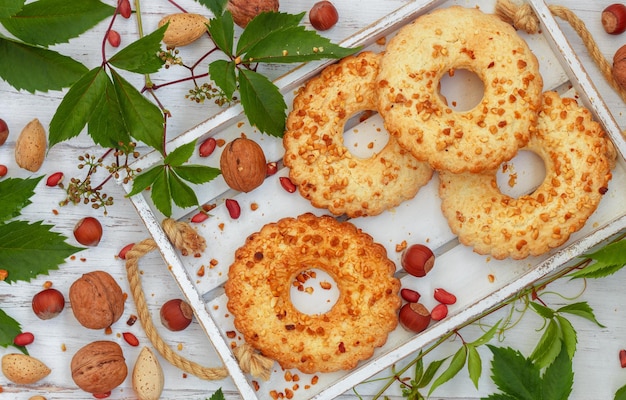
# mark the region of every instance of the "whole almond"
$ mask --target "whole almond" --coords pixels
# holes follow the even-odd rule
[[[152,351],[148,347],[144,347],[139,354],[132,373],[132,385],[137,395],[139,400],[159,400],[164,386],[164,375],[160,363]]]
[[[2,372],[7,379],[17,384],[32,384],[42,379],[50,374],[51,370],[44,363],[37,359],[27,355],[18,353],[10,353],[12,354],[7,354],[2,357]]]
[[[204,35],[207,31],[206,24],[209,24],[209,19],[199,14],[187,13],[178,13],[163,17],[158,24],[159,28],[169,22],[169,24],[164,35],[163,42],[170,48],[185,46],[195,41]]]
[[[38,171],[44,161],[47,147],[47,140],[46,133],[44,128],[38,119],[34,119],[25,126],[18,137],[15,148],[15,158],[17,163],[20,167],[33,172]]]

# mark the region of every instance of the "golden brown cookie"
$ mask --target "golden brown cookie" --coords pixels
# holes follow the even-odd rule
[[[369,158],[357,158],[344,145],[344,124],[359,111],[376,111],[375,79],[381,55],[366,51],[356,56],[347,57],[338,63],[328,67],[317,77],[311,80],[300,90],[293,103],[293,109],[288,116],[283,142],[285,150],[284,163],[289,169],[290,178],[298,187],[300,193],[316,207],[327,209],[336,215],[346,214],[351,217],[376,215],[415,196],[419,189],[432,178],[432,169],[425,163],[419,162],[390,135],[386,146],[378,153]]]
[[[397,137],[401,145],[410,150],[416,158],[429,162],[434,169],[456,172],[478,172],[496,167],[516,154],[517,149],[525,144],[535,127],[537,112],[541,105],[542,81],[537,60],[524,40],[515,32],[514,28],[497,17],[474,8],[451,6],[423,15],[399,30],[398,34],[390,40],[382,59],[378,79],[378,108],[389,132]],[[461,68],[477,74],[484,84],[484,96],[478,105],[468,111],[457,111],[449,107],[441,97],[438,88],[443,74],[452,74]]]
[[[386,249],[349,222],[339,222],[329,216],[318,217],[308,213],[295,218],[285,218],[275,223],[267,224],[258,232],[248,237],[245,244],[236,251],[234,263],[230,267],[225,289],[228,299],[227,305],[234,318],[235,325],[247,342],[266,356],[275,360],[284,368],[297,368],[305,373],[324,372],[353,369],[359,361],[371,357],[375,348],[385,344],[389,332],[398,325],[397,313],[401,302],[398,293],[401,284],[394,276],[395,264],[387,258]],[[328,312],[321,314],[306,314],[295,308],[290,299],[290,287],[300,273],[312,269],[325,270],[335,281],[339,290],[339,298]]]
[[[616,155],[615,149],[598,123],[592,120],[590,112],[570,98],[561,98],[555,92],[546,92],[543,97],[544,103],[539,115],[538,130],[532,134],[525,149],[537,153],[545,163],[546,178],[533,193],[515,198],[502,194],[498,187],[495,170],[478,174],[441,172],[439,193],[442,200],[442,209],[453,232],[458,235],[460,242],[473,247],[475,252],[482,254],[492,254],[495,259],[510,257],[516,259],[539,255],[566,242],[571,234],[581,229],[597,207],[603,195],[607,190]]]

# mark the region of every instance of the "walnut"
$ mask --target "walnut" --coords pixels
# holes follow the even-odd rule
[[[123,315],[125,297],[120,287],[111,275],[104,271],[93,271],[85,274],[71,285],[69,292],[69,296],[73,313],[80,324],[87,328],[94,329],[100,329],[107,328],[119,319]]]
[[[83,347],[76,352],[71,361],[71,370],[72,378],[78,387],[87,392],[95,394],[107,393],[122,383],[126,378],[128,371],[124,356],[121,348],[117,343],[110,341],[95,341]]]
[[[255,141],[241,137],[234,140],[227,144],[222,153],[220,159],[220,167],[222,175],[226,183],[233,189],[244,192],[249,192],[262,184],[267,174],[267,164],[265,156],[261,147]]]
[[[612,73],[613,77],[618,85],[624,90],[626,90],[626,44],[618,49],[614,55],[612,69]]]
[[[278,11],[279,7],[279,0],[229,0],[227,4],[227,9],[231,12],[234,22],[240,27],[245,28],[250,21],[259,14],[263,12]]]

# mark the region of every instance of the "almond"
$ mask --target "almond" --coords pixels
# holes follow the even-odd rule
[[[139,354],[132,373],[132,385],[137,395],[139,400],[159,400],[164,386],[164,375],[160,363],[152,351],[148,347],[144,347]]]
[[[32,172],[38,171],[44,161],[47,147],[47,140],[46,133],[44,128],[38,119],[34,119],[25,126],[18,137],[15,148],[15,158],[17,163],[20,167]]]
[[[50,374],[51,370],[41,361],[28,355],[16,353],[7,354],[2,357],[2,372],[7,379],[17,384],[32,384],[42,379]]]
[[[169,22],[169,24],[164,35],[163,42],[170,48],[185,46],[197,40],[207,32],[207,28],[206,26],[210,20],[201,15],[189,13],[178,13],[163,17],[158,24],[159,28]]]

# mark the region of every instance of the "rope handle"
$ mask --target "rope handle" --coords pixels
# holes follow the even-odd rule
[[[126,255],[126,270],[132,296],[136,306],[138,317],[147,336],[156,350],[171,364],[188,373],[205,380],[218,380],[226,378],[229,374],[225,367],[206,367],[188,359],[176,352],[163,340],[154,324],[145,299],[145,294],[142,287],[138,265],[140,258],[159,247],[153,239],[145,239],[132,247]],[[177,222],[171,219],[166,219],[163,223],[163,229],[170,240],[184,255],[191,254],[197,254],[203,251],[206,247],[204,238],[185,222]],[[269,380],[274,361],[256,352],[250,344],[245,343],[234,348],[233,352],[238,361],[242,371],[265,380]]]

